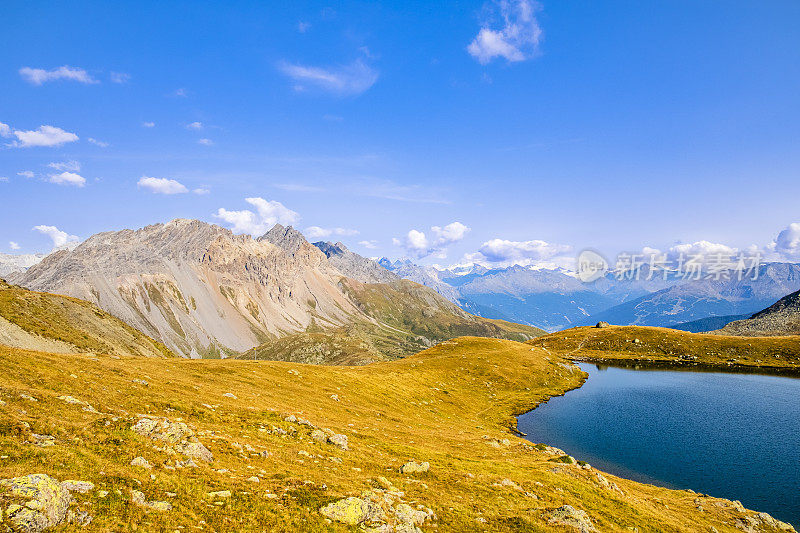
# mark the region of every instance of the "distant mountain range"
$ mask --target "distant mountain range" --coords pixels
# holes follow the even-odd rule
[[[6,276],[15,272],[23,272],[40,261],[45,257],[45,254],[24,254],[16,255],[0,253],[0,276]]]
[[[766,263],[761,265],[756,280],[749,276],[727,280],[687,280],[674,274],[649,276],[645,267],[637,280],[618,280],[612,272],[591,283],[583,283],[571,272],[561,269],[550,270],[515,266],[498,269],[487,269],[478,265],[473,268],[455,270],[438,270],[432,267],[419,267],[407,261],[389,261],[383,258],[380,263],[397,274],[430,286],[467,310],[478,315],[528,324],[550,331],[605,321],[620,325],[645,325],[669,327],[712,317],[727,317],[732,321],[765,308],[784,296],[800,288],[800,265],[792,263]],[[707,324],[690,324],[690,328],[706,327],[717,329],[727,324],[723,319]]]
[[[462,335],[489,336],[525,340],[543,332],[534,328],[499,322],[471,315],[430,289],[399,278],[372,261],[354,254],[339,243],[309,243],[298,230],[277,225],[258,239],[199,221],[181,219],[140,229],[98,233],[73,249],[54,252],[23,272],[10,273],[8,280],[31,290],[51,292],[87,300],[169,347],[176,354],[194,357],[228,357],[290,335],[351,330],[367,341],[372,360],[408,355],[443,340]]]

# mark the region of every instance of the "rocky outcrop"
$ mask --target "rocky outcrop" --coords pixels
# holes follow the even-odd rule
[[[591,520],[586,512],[575,508],[569,505],[565,505],[548,513],[548,523],[568,526],[582,533],[590,533],[598,531],[594,527]]]
[[[32,474],[14,478],[0,480],[0,523],[9,523],[13,531],[25,533],[38,533],[61,523],[67,515],[71,499],[70,491],[56,480],[45,474]]]
[[[399,276],[391,272],[377,262],[352,252],[341,242],[334,243],[328,242],[315,242],[313,245],[323,252],[331,264],[346,276],[352,279],[366,283],[388,283],[399,280]]]
[[[771,306],[751,316],[750,318],[731,322],[721,329],[712,333],[746,336],[767,336],[800,335],[800,290],[782,298]]]
[[[377,481],[384,488],[375,488],[363,492],[360,497],[348,497],[329,504],[320,509],[321,514],[331,520],[351,526],[361,526],[365,531],[387,533],[393,532],[404,533],[414,533],[421,532],[420,526],[427,521],[436,519],[435,515],[431,509],[418,504],[415,508],[403,500],[404,493],[396,488],[386,478],[381,478]]]
[[[130,428],[137,434],[165,444],[167,452],[180,453],[192,460],[198,460],[206,462],[213,462],[213,455],[197,438],[193,429],[183,422],[172,422],[166,419],[155,419],[147,417],[143,417]],[[137,466],[146,466],[142,464]]]

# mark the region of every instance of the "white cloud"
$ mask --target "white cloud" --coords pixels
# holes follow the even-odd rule
[[[435,255],[440,258],[446,257],[446,247],[458,241],[462,240],[471,229],[459,222],[453,222],[443,227],[435,226],[431,226],[431,239],[422,231],[414,229],[410,230],[403,239],[393,238],[392,242],[395,246],[403,246],[408,254],[416,258],[422,258],[431,255]]]
[[[8,177],[0,176],[0,182],[9,182],[9,178]]]
[[[19,139],[10,145],[20,147],[50,147],[63,145],[63,144],[76,141],[80,138],[76,134],[68,132],[60,128],[47,125],[41,125],[37,130],[29,131],[14,130],[13,134]]]
[[[34,85],[39,86],[46,82],[60,80],[68,80],[75,81],[86,84],[95,84],[100,82],[92,77],[83,69],[71,67],[65,65],[51,70],[47,70],[35,68],[24,67],[19,70],[19,73],[24,80]]]
[[[143,176],[137,183],[138,186],[157,194],[164,194],[169,195],[187,193],[188,189],[181,183],[173,179],[149,177]]]
[[[92,138],[88,138],[88,142],[97,146],[104,148],[109,146],[109,143],[105,142]]]
[[[6,138],[11,137],[11,130],[10,126],[4,123],[0,122],[0,137],[2,137]]]
[[[153,122],[143,122],[141,126],[147,128],[151,128],[155,127],[155,123]]]
[[[793,261],[800,261],[800,223],[792,223],[781,231],[773,242],[767,246],[767,250],[776,254],[778,259]]]
[[[58,163],[54,162],[48,164],[47,166],[56,170],[63,171],[69,171],[76,172],[80,171],[81,167],[80,162],[72,160],[71,161],[59,162]]]
[[[184,88],[180,88],[175,91],[174,91],[173,95],[179,97],[187,97],[188,93],[186,89]]]
[[[12,250],[18,250],[20,249],[20,245],[17,242],[13,241],[9,241],[9,248]]]
[[[299,22],[298,23],[297,28],[300,33],[305,33],[310,29],[311,25],[312,24],[305,22],[301,21]]]
[[[497,57],[501,57],[510,62],[516,62],[528,59],[536,54],[542,38],[542,31],[534,13],[539,9],[539,5],[531,0],[496,0],[486,6],[491,14],[490,20],[484,22],[478,34],[468,46],[467,51],[482,64],[487,64]]]
[[[256,213],[250,210],[230,211],[220,207],[214,216],[229,224],[234,233],[245,233],[257,236],[265,233],[276,224],[291,225],[296,223],[299,219],[299,214],[289,209],[279,202],[275,201],[268,201],[259,197],[245,198],[245,201],[256,208]]]
[[[287,63],[282,63],[279,70],[296,82],[295,88],[300,91],[307,89],[309,85],[315,86],[331,93],[343,96],[361,94],[370,88],[378,79],[378,72],[369,66],[363,60],[359,59],[348,65],[343,65],[324,68]]]
[[[197,195],[206,195],[210,194],[210,190],[207,188],[197,188],[192,190],[193,193]]]
[[[70,248],[80,241],[79,237],[72,235],[60,230],[56,226],[38,225],[31,229],[50,237],[53,243],[54,249]]]
[[[205,127],[202,123],[203,122],[196,121],[186,125],[187,130],[188,129],[201,130]]]
[[[211,146],[215,143],[210,139],[206,138],[202,138],[197,141],[199,145],[200,144],[206,146]]]
[[[339,227],[331,228],[324,228],[317,226],[311,226],[305,229],[305,234],[312,239],[317,239],[326,238],[332,236],[353,236],[359,233],[357,230],[343,228]]]
[[[61,172],[63,173],[50,175],[49,180],[52,183],[63,185],[67,185],[79,187],[85,187],[86,179],[76,173],[72,172]]]
[[[728,255],[734,255],[738,253],[738,249],[719,243],[714,243],[706,240],[702,240],[692,243],[684,243],[673,246],[669,248],[666,255],[669,259],[674,260],[682,256],[687,259],[693,256],[707,257],[719,254]],[[658,252],[655,249],[645,248],[645,250],[650,250],[653,252]]]
[[[17,175],[30,179],[34,177],[35,175],[33,172],[28,170],[29,171],[21,171],[17,173]]]
[[[110,79],[113,83],[122,84],[126,83],[131,80],[131,75],[126,73],[116,72],[112,71],[109,75]]]
[[[376,249],[377,247],[377,241],[375,240],[362,240],[364,241],[359,241],[358,244],[368,249]]]
[[[308,185],[296,183],[277,183],[272,185],[282,190],[293,192],[324,192],[327,190],[322,187]]]

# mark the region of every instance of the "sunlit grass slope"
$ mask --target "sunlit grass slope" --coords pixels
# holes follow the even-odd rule
[[[785,371],[800,371],[800,336],[770,337],[745,337],[685,332],[666,328],[631,326],[610,326],[605,328],[579,327],[554,333],[531,340],[528,344],[545,349],[551,353],[576,359],[599,361],[637,361],[663,364],[689,366],[699,365],[718,368],[731,368]]]
[[[165,346],[88,302],[75,298],[27,290],[0,280],[0,343],[16,344],[20,347],[44,349],[44,346],[58,346],[62,352],[95,352],[125,356],[167,357],[174,355]]]
[[[102,355],[49,354],[0,347],[0,399],[0,479],[40,472],[61,480],[74,479],[95,483],[94,491],[76,495],[76,507],[95,517],[88,527],[64,526],[58,531],[240,531],[356,531],[338,522],[328,522],[319,512],[320,506],[392,483],[410,505],[424,504],[437,515],[422,526],[425,531],[575,531],[551,521],[553,510],[567,504],[586,512],[597,531],[737,531],[735,520],[754,515],[737,504],[685,491],[670,490],[627,481],[566,461],[559,450],[531,444],[511,434],[512,416],[581,384],[586,375],[554,355],[520,342],[463,336],[402,360],[355,367],[306,365],[278,362],[127,358],[118,359]],[[215,458],[194,468],[181,468],[162,445],[132,432],[138,413],[188,423]],[[348,437],[349,450],[313,440],[309,426],[283,420],[291,414]],[[132,503],[131,490],[141,491],[146,499],[169,502],[173,510],[157,511]],[[402,475],[398,468],[409,460],[430,462],[429,472]],[[38,434],[56,437],[52,446],[40,447],[28,443]],[[137,456],[147,459],[152,470],[129,465]],[[208,494],[217,491],[232,491],[228,498]],[[92,406],[65,402],[65,395]]]

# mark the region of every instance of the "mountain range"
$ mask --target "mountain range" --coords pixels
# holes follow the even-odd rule
[[[534,328],[494,321],[471,315],[427,287],[403,280],[371,261],[353,254],[340,244],[311,245],[296,229],[276,225],[260,238],[233,234],[230,230],[195,220],[180,219],[139,229],[98,233],[71,250],[58,250],[25,271],[9,275],[8,280],[29,289],[66,295],[89,301],[165,345],[178,354],[193,357],[228,357],[293,334],[339,331],[356,326],[375,345],[374,359],[407,355],[453,336],[471,335],[526,339],[542,333]]]
[[[771,336],[800,335],[800,290],[784,297],[769,307],[757,313],[746,319],[731,322],[715,333],[730,335],[749,336]]]

